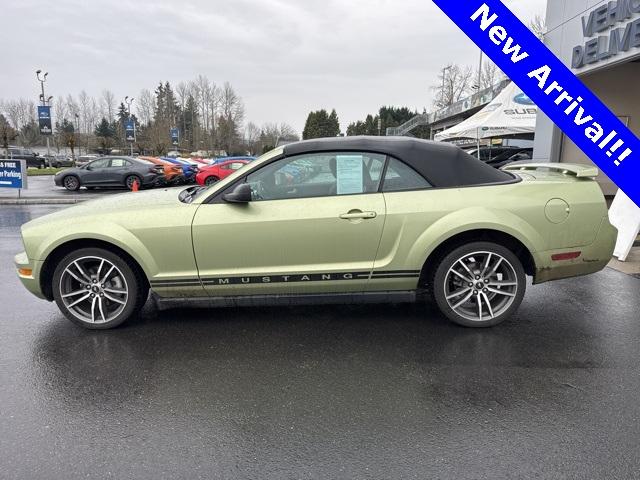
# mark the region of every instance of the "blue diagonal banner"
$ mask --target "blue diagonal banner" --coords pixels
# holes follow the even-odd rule
[[[444,11],[493,61],[507,76],[511,78],[602,171],[640,207],[640,141],[521,21],[499,0],[433,0],[436,5]]]

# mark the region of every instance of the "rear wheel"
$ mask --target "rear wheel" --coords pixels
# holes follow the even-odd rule
[[[145,302],[148,291],[144,280],[133,265],[127,260],[110,251],[97,248],[84,248],[71,253],[62,259],[56,268],[53,277],[52,289],[56,303],[65,316],[75,323],[89,329],[106,329],[116,327],[139,312]]]
[[[73,175],[69,175],[65,177],[64,178],[62,182],[65,188],[70,191],[77,191],[80,187],[80,182],[78,178]]]
[[[219,180],[219,178],[215,176],[210,176],[206,178],[205,183],[206,186],[210,186],[218,182]]]
[[[523,266],[515,254],[503,246],[488,242],[474,242],[456,248],[442,259],[436,269],[432,280],[433,296],[442,313],[455,323],[469,327],[487,327],[496,325],[507,319],[519,306],[526,290],[526,277]]]
[[[137,182],[138,186],[138,188],[142,188],[142,182],[140,178],[136,175],[130,175],[126,177],[125,182],[126,187],[130,190],[132,190],[135,183]]]

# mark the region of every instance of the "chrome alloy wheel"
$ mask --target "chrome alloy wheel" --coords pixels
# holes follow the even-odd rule
[[[479,251],[465,255],[454,262],[446,275],[444,285],[444,294],[449,307],[456,313],[467,320],[479,322],[497,317],[507,310],[515,300],[518,290],[518,279],[514,268],[509,261],[497,253],[484,251]]]
[[[77,258],[66,266],[60,278],[59,288],[60,296],[68,311],[80,320],[84,322],[97,324],[109,322],[118,316],[126,306],[129,295],[126,279],[120,270],[110,261],[100,257],[92,256]]]

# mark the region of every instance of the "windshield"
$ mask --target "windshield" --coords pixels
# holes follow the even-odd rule
[[[280,147],[270,151],[264,154],[254,161],[243,166],[225,179],[224,182],[219,182],[209,187],[193,186],[181,191],[179,196],[179,200],[185,203],[190,203],[204,193],[214,188],[218,188],[222,184],[226,185],[234,181],[238,177],[244,175],[249,166],[253,166],[269,160],[282,154],[284,150]]]

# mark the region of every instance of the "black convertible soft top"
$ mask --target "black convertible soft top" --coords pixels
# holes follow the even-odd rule
[[[447,143],[435,142],[407,137],[392,137],[355,136],[351,137],[336,137],[308,140],[289,144],[284,146],[284,156],[290,156],[305,153],[337,151],[356,151],[385,154],[396,158],[408,164],[425,177],[433,186],[442,188],[513,182],[517,179],[511,174],[496,169],[468,154],[458,147]]]

